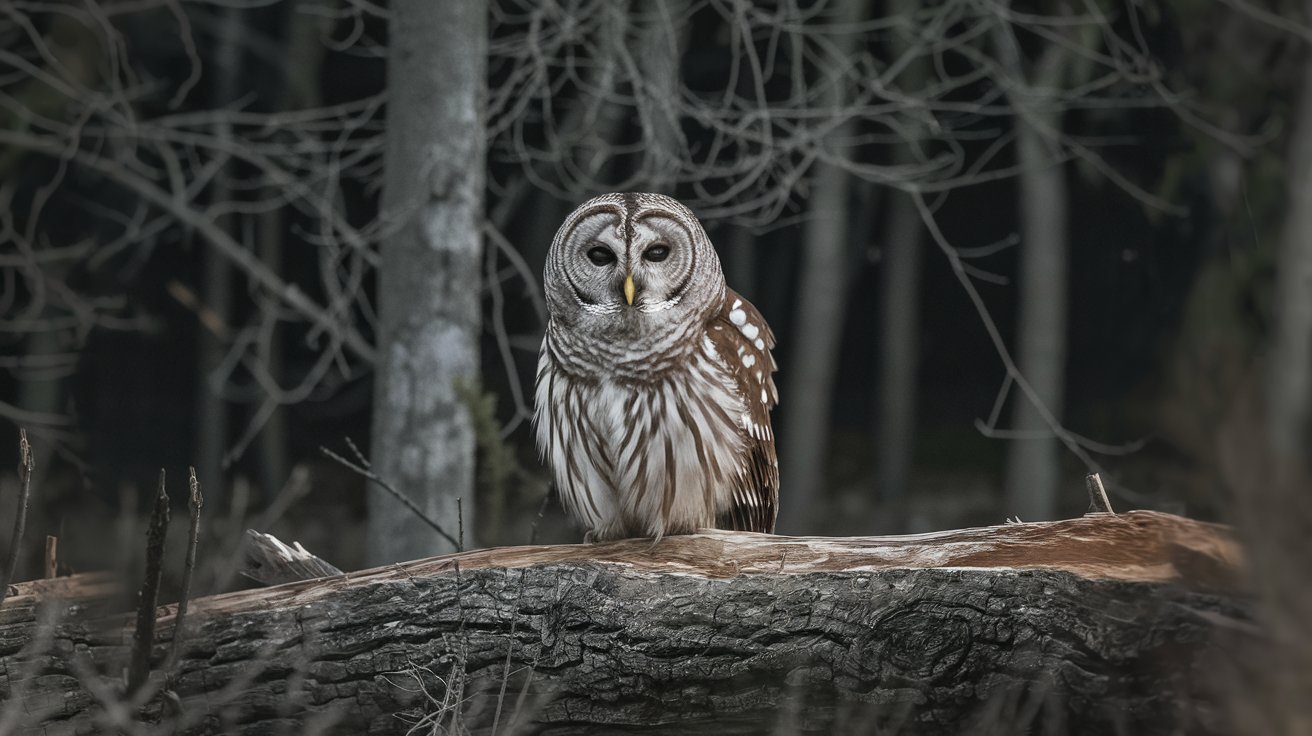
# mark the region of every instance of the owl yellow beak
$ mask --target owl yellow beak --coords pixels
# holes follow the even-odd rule
[[[626,275],[623,287],[625,297],[627,304],[631,306],[633,304],[635,293],[635,287],[632,274],[631,273]]]

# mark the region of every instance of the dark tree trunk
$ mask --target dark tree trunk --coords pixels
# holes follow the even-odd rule
[[[880,285],[881,312],[880,322],[877,444],[875,448],[877,485],[882,511],[892,517],[874,520],[874,526],[888,530],[906,531],[908,519],[906,501],[909,495],[915,444],[918,389],[917,375],[920,355],[920,281],[923,226],[914,202],[900,192],[889,198],[889,212],[884,245],[885,256]]]
[[[170,691],[141,709],[145,720],[183,719],[183,732],[293,733],[330,723],[341,733],[404,733],[405,715],[480,732],[575,733],[657,732],[664,733],[1226,733],[1216,675],[1221,644],[1247,630],[1244,602],[1235,595],[1240,554],[1227,529],[1163,514],[1138,512],[901,537],[865,538],[792,538],[728,532],[603,544],[501,548],[441,557],[354,574],[194,600],[176,671],[153,680]],[[52,735],[109,729],[115,723],[92,692],[113,692],[126,655],[128,617],[75,615],[60,626],[34,669],[24,669],[18,650],[33,638],[34,597],[22,587],[0,610],[0,696],[19,707],[15,725]],[[162,607],[155,661],[158,667],[172,635],[174,606]]]
[[[1306,468],[1308,443],[1312,436],[1312,316],[1312,209],[1307,205],[1312,199],[1312,57],[1304,63],[1302,87],[1293,120],[1286,165],[1288,172],[1288,207],[1279,244],[1273,314],[1275,324],[1271,352],[1267,402],[1268,432],[1279,461]],[[1312,11],[1312,2],[1305,2],[1308,11]]]
[[[876,400],[876,443],[873,454],[876,467],[876,490],[880,500],[871,528],[889,532],[912,531],[907,505],[910,492],[916,437],[920,351],[920,289],[924,225],[914,200],[904,192],[889,192],[881,250],[879,291],[878,358],[879,367]],[[932,77],[928,62],[916,56],[923,41],[911,31],[893,35],[890,64],[910,57],[897,81],[903,89],[923,89]],[[923,125],[908,126],[906,146],[897,148],[893,154],[895,163],[914,165],[923,154],[916,152],[927,133]],[[892,6],[899,15],[913,16],[921,4],[916,0],[897,0]]]
[[[228,495],[228,474],[224,460],[229,440],[230,405],[221,393],[228,379],[219,373],[228,351],[228,338],[220,331],[232,325],[233,309],[234,269],[229,260],[215,248],[206,247],[202,253],[200,299],[210,318],[202,321],[199,338],[196,388],[195,455],[199,477],[205,478],[213,501]],[[243,60],[241,41],[245,26],[245,13],[241,8],[231,7],[223,10],[219,20],[213,67],[215,76],[213,94],[215,106],[232,106],[242,92],[240,88]],[[235,202],[232,180],[237,173],[229,162],[216,173],[210,194],[211,208],[232,208]],[[242,240],[239,216],[233,211],[214,218],[215,224],[235,239]],[[216,139],[231,144],[235,143],[230,123],[222,120],[215,123],[213,132]]]
[[[812,533],[826,525],[817,512],[828,505],[823,491],[829,451],[831,415],[850,274],[849,197],[852,183],[849,173],[836,165],[820,163],[814,174],[814,191],[807,201],[808,217],[804,223],[795,315],[787,350],[791,361],[784,373],[787,421],[780,445],[781,486],[788,490],[779,510],[779,530],[788,533]],[[848,104],[842,69],[836,69],[823,82],[820,110],[838,110]],[[844,156],[859,133],[854,119],[837,126],[826,144],[837,158]],[[844,0],[833,5],[834,15],[829,21],[847,26],[858,22],[869,3],[865,0]],[[861,37],[854,33],[841,36],[838,58],[855,58]]]

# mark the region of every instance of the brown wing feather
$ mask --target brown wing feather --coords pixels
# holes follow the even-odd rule
[[[779,477],[774,437],[770,422],[770,411],[779,402],[772,374],[777,369],[771,351],[775,344],[773,333],[758,310],[748,301],[732,290],[727,290],[724,305],[708,324],[708,334],[734,380],[748,411],[739,421],[747,440],[745,473],[733,482],[731,506],[719,514],[716,526],[727,529],[773,533],[777,514]]]

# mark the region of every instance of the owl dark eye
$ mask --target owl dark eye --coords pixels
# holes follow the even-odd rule
[[[603,246],[595,246],[587,251],[587,256],[595,266],[602,266],[610,264],[616,260],[616,256],[610,249]]]
[[[650,262],[659,262],[665,260],[668,256],[670,252],[670,247],[662,243],[658,243],[648,248],[643,254],[643,258]]]

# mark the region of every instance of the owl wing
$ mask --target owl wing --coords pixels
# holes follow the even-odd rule
[[[746,409],[738,421],[746,437],[745,471],[732,482],[729,507],[719,510],[716,526],[727,529],[773,533],[778,507],[779,475],[774,437],[770,421],[770,411],[779,402],[773,376],[776,366],[771,351],[775,344],[774,335],[758,310],[734,290],[726,290],[726,297],[721,308],[708,323],[708,336],[732,378]]]

